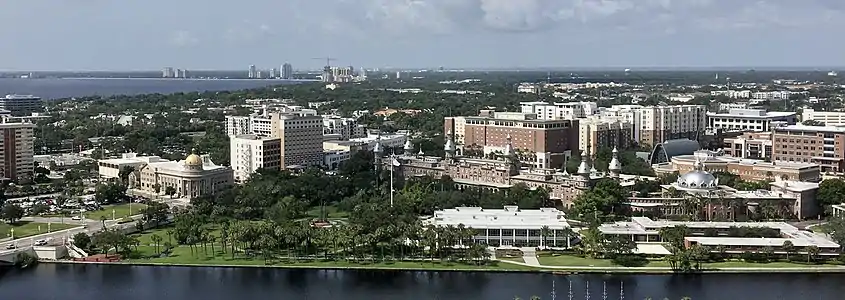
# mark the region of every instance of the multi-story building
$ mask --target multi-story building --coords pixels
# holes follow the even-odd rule
[[[175,70],[171,67],[167,67],[162,70],[162,77],[165,78],[172,78],[176,77],[174,71]]]
[[[293,79],[293,69],[291,64],[287,63],[286,63],[282,65],[281,70],[281,78],[284,79]]]
[[[451,117],[445,117],[444,132],[448,135],[459,135],[456,139],[459,152],[480,152],[486,155],[504,150],[502,146],[506,144],[508,138],[512,138],[512,144],[523,163],[533,165],[538,168],[551,168],[561,166],[573,150],[578,150],[578,120],[541,120],[533,113],[497,112],[482,111],[481,116]]]
[[[335,135],[343,140],[348,140],[354,138],[358,138],[366,136],[366,129],[364,125],[357,123],[357,119],[353,118],[345,118],[333,115],[323,115],[323,135]]]
[[[0,159],[0,174],[3,180],[9,180],[19,182],[27,182],[32,179],[34,168],[34,138],[33,134],[35,125],[31,123],[0,123]]]
[[[521,83],[517,88],[517,92],[520,93],[528,93],[539,94],[541,91],[541,87],[542,86],[533,84],[525,83]]]
[[[726,155],[739,158],[756,159],[770,159],[773,149],[772,132],[743,132],[740,136],[724,139],[724,145],[722,148]]]
[[[294,166],[322,165],[323,159],[322,155],[323,151],[322,145],[323,139],[323,122],[322,117],[306,113],[292,112],[286,113],[278,112],[266,113],[248,116],[227,116],[226,131],[230,137],[239,135],[250,134],[266,137],[280,138],[282,144],[281,155],[283,167]]]
[[[579,136],[579,149],[590,149],[590,155],[595,155],[600,148],[611,148],[626,149],[630,147],[633,141],[632,137],[633,129],[633,125],[627,121],[614,118],[608,118],[592,117],[578,120]]]
[[[521,113],[532,113],[536,114],[537,118],[543,120],[566,119],[584,118],[591,115],[595,114],[598,107],[596,102],[574,102],[556,103],[550,104],[546,102],[521,102]]]
[[[815,111],[814,109],[806,108],[802,110],[801,117],[801,121],[816,121],[822,123],[826,126],[845,126],[845,112],[819,111]]]
[[[474,233],[470,240],[474,243],[482,244],[493,247],[505,246],[528,247],[566,247],[571,246],[570,238],[574,238],[565,232],[569,226],[564,213],[556,208],[521,209],[517,206],[505,206],[504,209],[487,209],[480,207],[460,207],[435,211],[432,217],[423,221],[427,224],[438,226],[456,226],[463,225],[468,228],[472,228]],[[550,231],[548,237],[543,237],[541,233],[544,227]]]
[[[696,140],[704,133],[706,122],[706,107],[702,105],[681,105],[659,106],[621,105],[615,105],[600,111],[600,115],[620,118],[633,124],[633,140],[642,146],[652,146],[668,140],[687,138]]]
[[[787,100],[790,98],[791,92],[787,91],[772,91],[770,92],[755,92],[751,95],[753,99],[762,100]]]
[[[9,111],[12,116],[29,116],[33,113],[43,112],[44,110],[42,98],[30,95],[7,95],[4,97],[0,97],[0,109]]]
[[[791,126],[774,127],[772,136],[773,144],[772,161],[804,162],[820,165],[823,172],[843,172],[845,167],[845,127],[819,126],[789,125]]]
[[[272,169],[279,170],[281,167],[281,142],[280,138],[264,137],[254,135],[238,135],[230,138],[230,165],[234,172],[234,178],[236,182],[245,182],[250,176],[253,173],[260,169]]]
[[[746,159],[720,155],[712,151],[702,150],[695,152],[691,155],[677,155],[670,158],[670,162],[655,165],[655,172],[663,174],[677,172],[681,175],[696,171],[696,164],[699,164],[712,172],[724,172],[738,175],[741,179],[751,181],[764,181],[783,180],[817,182],[821,180],[821,170],[818,164],[810,163],[779,161],[767,162],[762,160]]]
[[[378,142],[372,151],[376,154],[377,164],[386,168],[395,167],[398,175],[407,178],[421,176],[428,176],[439,178],[445,175],[450,177],[459,188],[469,187],[504,190],[521,183],[529,188],[544,188],[548,189],[550,197],[559,201],[565,206],[569,206],[574,199],[590,188],[594,186],[597,181],[603,178],[611,178],[619,180],[636,180],[632,176],[626,177],[620,174],[622,166],[618,159],[616,150],[608,167],[609,173],[599,173],[591,164],[589,159],[582,160],[575,174],[568,174],[565,170],[549,168],[521,168],[517,160],[515,149],[510,139],[506,139],[502,152],[489,155],[485,158],[476,158],[462,157],[457,153],[454,141],[450,134],[444,147],[446,154],[444,158],[414,154],[413,145],[405,145],[403,154],[393,157],[399,162],[398,166],[390,159],[382,159],[384,151]],[[588,157],[586,151],[582,155]]]
[[[707,123],[709,128],[714,128],[737,131],[770,131],[772,124],[776,122],[780,124],[787,124],[791,125],[797,123],[797,117],[795,112],[768,112],[763,109],[732,109],[727,113],[707,113]]]
[[[711,91],[711,96],[725,96],[734,99],[746,99],[751,98],[752,92],[749,90],[720,90],[718,91]]]
[[[250,65],[248,69],[248,78],[258,78],[258,73],[257,69],[255,65]]]
[[[351,66],[347,67],[330,67],[331,77],[330,75],[331,80],[328,82],[352,82],[355,77],[354,68]]]

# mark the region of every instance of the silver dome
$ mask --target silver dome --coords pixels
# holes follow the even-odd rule
[[[676,182],[676,186],[681,188],[690,189],[716,189],[718,186],[718,179],[711,174],[705,171],[697,170],[693,170],[679,177]]]

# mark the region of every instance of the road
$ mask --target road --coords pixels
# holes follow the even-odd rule
[[[14,244],[20,249],[26,249],[30,248],[34,245],[35,241],[43,239],[48,240],[48,244],[59,245],[66,239],[80,232],[92,233],[102,230],[103,226],[103,222],[99,220],[87,219],[75,221],[70,218],[64,218],[64,224],[78,224],[79,227],[42,234],[18,239],[11,241],[0,242],[0,257],[16,250],[6,249],[10,244]],[[54,217],[26,217],[21,220],[42,223],[54,223],[58,224],[62,223],[62,218]],[[111,228],[119,225],[126,226],[134,226],[134,223],[117,224],[117,221],[107,220],[105,223],[106,227]],[[140,217],[140,214],[132,217]]]

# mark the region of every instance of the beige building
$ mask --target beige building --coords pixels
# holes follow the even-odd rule
[[[254,135],[238,135],[230,138],[230,163],[234,173],[234,178],[236,182],[245,182],[250,176],[253,173],[260,169],[270,169],[281,170],[281,141],[279,138],[265,137]]]
[[[739,158],[758,159],[764,159],[771,158],[773,149],[772,134],[771,132],[743,132],[740,136],[729,138],[725,138],[723,149],[726,155]]]
[[[0,123],[0,135],[2,135],[0,142],[0,170],[2,179],[14,181],[26,182],[32,179],[34,170],[34,163],[33,159],[34,153],[34,140],[33,133],[35,125],[31,123]]]
[[[793,125],[773,128],[773,144],[772,161],[800,162],[818,164],[823,172],[843,172],[845,167],[845,128],[828,126],[814,126]]]
[[[158,156],[139,156],[135,153],[123,153],[120,158],[104,159],[97,161],[98,167],[98,172],[100,177],[106,179],[114,179],[119,178],[120,172],[125,169],[131,168],[133,170],[138,170],[143,166],[147,164],[161,162],[167,162],[168,160],[163,159]]]
[[[804,108],[801,113],[801,121],[815,121],[823,123],[826,126],[845,126],[845,112],[821,111],[815,111],[814,109]]]
[[[820,165],[810,163],[788,162],[779,161],[767,162],[762,160],[744,159],[722,155],[708,150],[700,150],[691,155],[677,155],[670,158],[670,162],[654,166],[655,172],[664,174],[674,172],[684,175],[695,170],[695,163],[699,162],[710,172],[724,172],[738,175],[741,179],[750,181],[781,180],[816,182],[821,181]]]
[[[227,116],[226,125],[227,134],[231,137],[241,135],[249,134],[280,139],[281,145],[281,158],[283,167],[296,166],[318,166],[323,164],[323,118],[300,110],[292,110],[287,112],[275,112],[259,114],[248,116]]]
[[[700,105],[642,106],[638,105],[616,105],[600,110],[600,115],[604,117],[618,117],[633,124],[633,139],[641,145],[646,145],[650,147],[668,140],[686,138],[696,140],[703,135],[706,125],[706,106]]]
[[[159,160],[142,165],[129,175],[130,188],[153,194],[165,194],[169,187],[174,188],[176,197],[193,199],[201,196],[213,194],[229,188],[233,185],[233,172],[231,168],[214,164],[207,155],[202,156],[195,154],[189,154],[184,161],[173,161]]]
[[[594,155],[602,148],[611,148],[626,149],[630,147],[632,143],[632,139],[633,125],[627,121],[614,118],[605,118],[593,117],[578,120],[579,136],[579,149],[589,149],[590,155]]]

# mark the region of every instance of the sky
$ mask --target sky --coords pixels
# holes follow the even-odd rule
[[[296,69],[313,68],[326,64],[317,57],[338,58],[334,64],[373,68],[447,68],[668,67],[722,67],[845,66],[845,0],[384,0],[0,0],[0,70],[157,70],[166,66],[189,69],[246,69],[251,63],[261,68],[273,68],[289,61]]]

